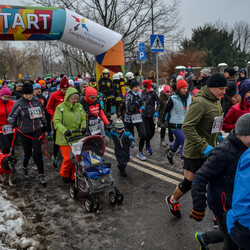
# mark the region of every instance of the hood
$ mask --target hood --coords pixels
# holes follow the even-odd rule
[[[64,98],[64,102],[68,101],[69,96],[73,94],[79,94],[80,96],[79,92],[74,88],[70,87],[67,89],[67,91]]]
[[[209,90],[207,86],[203,86],[205,87],[202,87],[200,91],[196,93],[195,97],[197,97],[195,98],[202,96],[200,97],[204,97],[214,102],[217,101],[218,101],[212,94]]]
[[[85,100],[87,103],[92,104],[94,102],[96,101],[94,100],[89,99],[89,97],[90,95],[97,96],[97,90],[94,88],[90,86],[88,87],[87,87],[85,96]]]

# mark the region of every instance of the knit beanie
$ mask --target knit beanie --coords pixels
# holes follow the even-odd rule
[[[80,83],[80,89],[85,85],[89,85],[89,82],[86,80],[82,80]]]
[[[191,69],[188,67],[187,67],[183,70],[189,73],[191,72]]]
[[[188,89],[188,84],[184,79],[180,79],[177,83],[177,90],[181,90],[179,89],[187,87]]]
[[[60,89],[64,88],[68,88],[70,86],[68,80],[66,76],[64,76],[60,82]]]
[[[8,83],[7,86],[10,90],[14,90],[15,86],[13,83]]]
[[[215,73],[213,74],[208,78],[207,83],[207,87],[212,88],[227,87],[227,81],[224,75],[223,75],[219,73]]]
[[[235,134],[238,135],[250,135],[250,113],[246,113],[248,114],[245,114],[238,119],[235,126]]]
[[[243,68],[238,72],[241,73],[242,73],[246,75],[247,73],[246,69],[244,68]]]
[[[243,98],[248,91],[250,91],[250,79],[246,79],[244,80],[240,83],[238,87],[239,91],[239,95]]]
[[[38,82],[41,87],[45,82],[46,84],[45,80],[39,80]]]
[[[152,80],[150,79],[145,79],[142,83],[143,86],[148,89],[152,86]]]
[[[124,129],[124,124],[122,120],[118,119],[115,123],[115,129],[120,130]]]
[[[11,92],[9,88],[6,86],[5,86],[1,89],[0,94],[0,96],[2,96],[6,95],[11,96]]]
[[[33,86],[33,90],[37,89],[41,89],[41,86],[38,84],[34,84]]]
[[[202,69],[200,72],[200,73],[205,75],[209,75],[210,73],[209,69]]]
[[[138,82],[134,79],[133,79],[130,84],[129,87],[130,85],[130,89],[132,89],[137,86],[140,85],[139,82]]]
[[[232,78],[232,76],[236,75],[236,71],[232,68],[229,68],[227,71],[230,77],[231,76]]]
[[[25,83],[23,86],[22,90],[23,92],[23,94],[33,94],[33,85],[29,83]]]
[[[171,91],[170,90],[170,86],[168,85],[164,85],[163,92],[164,93]]]

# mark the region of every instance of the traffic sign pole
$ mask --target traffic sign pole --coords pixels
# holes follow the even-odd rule
[[[158,52],[156,52],[156,73],[157,87],[157,93],[159,96],[159,83],[158,68]]]

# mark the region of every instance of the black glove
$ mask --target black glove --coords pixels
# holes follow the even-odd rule
[[[47,132],[47,126],[43,126],[42,129],[43,134],[44,133]]]
[[[111,130],[112,126],[112,124],[110,123],[106,125],[106,128],[109,132]]]
[[[64,135],[67,137],[71,136],[72,134],[70,130],[67,130]]]

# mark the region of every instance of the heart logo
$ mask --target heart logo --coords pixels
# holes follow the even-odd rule
[[[98,116],[99,112],[99,110],[100,104],[95,104],[97,105],[91,105],[89,108],[90,114],[91,114],[96,117]]]

